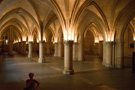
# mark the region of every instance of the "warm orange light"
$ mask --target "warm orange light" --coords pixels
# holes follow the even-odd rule
[[[31,35],[27,36],[30,38],[28,38],[30,43],[31,42],[33,41],[33,36]]]
[[[22,41],[26,41],[26,37],[23,37]]]
[[[70,40],[74,40],[74,29],[73,31],[70,27],[69,30],[64,30],[64,40],[67,40],[65,41]]]
[[[59,42],[57,41],[59,40],[55,39],[55,43]]]
[[[135,35],[133,35],[133,41],[135,41]]]
[[[77,42],[77,37],[75,37],[74,40],[74,42]]]
[[[44,37],[43,38],[43,39],[46,43],[46,38]]]
[[[21,40],[18,41],[21,42]]]

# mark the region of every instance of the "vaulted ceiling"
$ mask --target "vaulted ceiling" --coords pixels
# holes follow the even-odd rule
[[[59,35],[60,30],[62,30],[65,40],[70,36],[74,38],[78,38],[78,35],[82,36],[86,30],[90,30],[94,32],[95,32],[96,38],[98,35],[99,39],[106,40],[106,41],[113,40],[118,28],[120,32],[122,29],[123,31],[123,27],[127,24],[123,22],[128,22],[128,25],[130,21],[130,23],[134,29],[135,31],[135,25],[133,17],[135,17],[134,6],[135,8],[135,1],[133,0],[1,0],[0,3],[0,35],[2,35],[5,29],[6,31],[7,27],[12,26],[16,27],[18,31],[21,35],[22,37],[26,37],[29,35],[37,34],[38,37],[41,29],[41,22],[43,25],[44,36],[46,39],[49,35],[46,33],[52,33],[52,37],[57,41],[60,34]],[[36,38],[39,39],[39,37]]]

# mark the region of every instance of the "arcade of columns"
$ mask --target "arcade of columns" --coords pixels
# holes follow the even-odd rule
[[[1,44],[6,45],[6,40],[8,40],[8,51],[9,55],[13,55],[13,49],[21,54],[26,55],[26,50],[28,46],[28,58],[33,58],[33,50],[39,50],[39,58],[38,63],[46,63],[45,57],[45,53],[48,54],[52,53],[51,48],[54,42],[54,57],[64,57],[64,69],[63,73],[70,75],[74,73],[73,65],[73,61],[84,61],[84,39],[86,31],[90,30],[94,36],[95,44],[98,45],[98,53],[100,57],[103,57],[103,65],[107,67],[122,68],[124,67],[123,59],[124,57],[124,33],[127,27],[131,28],[133,32],[133,38],[135,38],[135,18],[134,20],[135,14],[135,0],[122,0],[118,2],[118,0],[104,0],[107,2],[103,4],[103,1],[95,0],[37,0],[3,0],[0,4],[0,32]],[[105,8],[108,6],[110,8]]]

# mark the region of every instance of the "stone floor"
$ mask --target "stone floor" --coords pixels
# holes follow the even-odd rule
[[[25,86],[25,81],[28,77],[28,73],[32,71],[35,75],[35,79],[39,81],[40,83],[39,89],[37,90],[135,90],[135,73],[133,73],[132,74],[131,69],[129,66],[131,60],[130,58],[126,59],[128,63],[127,67],[124,69],[112,69],[102,66],[102,58],[101,60],[98,56],[90,55],[86,55],[85,58],[86,61],[80,62],[74,62],[74,68],[75,74],[71,76],[65,75],[62,74],[63,70],[63,58],[61,58],[50,56],[46,56],[46,59],[47,63],[41,64],[37,64],[38,56],[35,54],[33,59],[28,59],[27,56],[22,56],[18,54],[15,53],[14,56],[1,55],[0,58],[0,90],[23,90],[23,89]]]

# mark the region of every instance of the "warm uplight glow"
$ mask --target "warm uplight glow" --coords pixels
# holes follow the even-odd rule
[[[77,37],[75,37],[74,40],[74,42],[77,42]]]
[[[103,37],[101,36],[99,36],[99,41],[103,41]]]
[[[18,41],[21,42],[21,40]]]
[[[70,27],[69,30],[64,30],[64,40],[67,40],[65,41],[70,40],[74,40],[74,29],[73,31]]]
[[[95,43],[99,43],[99,37],[97,37],[99,36],[95,37]]]
[[[33,41],[33,37],[30,35],[28,36],[29,42],[32,42]]]
[[[26,41],[26,37],[22,37],[24,38],[21,40]]]
[[[133,36],[133,40],[135,41],[135,36]]]
[[[6,40],[6,44],[8,44],[8,40]]]
[[[55,37],[55,43],[59,42],[58,41]]]
[[[14,43],[18,43],[17,39],[15,42],[14,40]]]
[[[99,40],[95,40],[95,43],[99,43]]]
[[[46,38],[44,37],[43,38],[43,39],[46,43]]]

